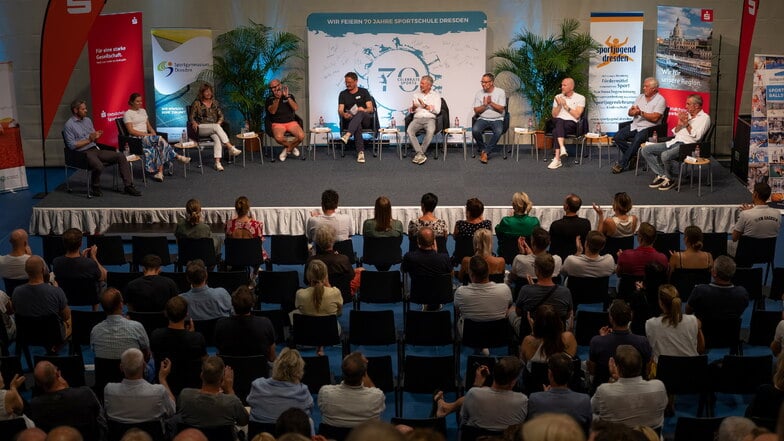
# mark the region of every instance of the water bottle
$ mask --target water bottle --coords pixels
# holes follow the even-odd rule
[[[187,132],[184,128],[181,135],[181,141],[184,145],[187,141],[188,143],[188,137]]]
[[[324,127],[324,117],[322,116],[320,116],[318,121],[319,127]]]
[[[528,131],[533,131],[533,119],[530,117],[529,117],[527,125]]]
[[[125,157],[128,157],[130,154],[129,144],[126,142],[123,149],[123,153]]]
[[[243,135],[250,131],[249,128],[249,124],[247,120],[246,119],[243,126],[241,129],[241,134]]]
[[[694,157],[694,158],[699,159],[700,157],[700,147],[701,146],[697,145],[693,153]]]
[[[395,129],[397,128],[395,127],[397,127],[395,118],[394,117],[391,119],[391,123],[390,128]]]
[[[600,136],[602,135],[601,130],[601,126],[600,122],[597,122],[595,128],[595,133]]]
[[[459,129],[460,125],[459,117],[456,116],[454,120],[454,127]]]
[[[658,143],[658,132],[654,130],[652,137],[652,142],[654,143]]]

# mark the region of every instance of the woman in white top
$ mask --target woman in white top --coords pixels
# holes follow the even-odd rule
[[[624,237],[633,236],[639,225],[639,221],[636,216],[628,214],[632,207],[632,201],[630,196],[624,192],[615,193],[612,206],[613,212],[613,217],[605,218],[603,210],[597,204],[593,204],[593,210],[597,213],[598,217],[596,229],[602,233],[607,237],[614,237],[619,238]]]
[[[154,179],[159,182],[163,182],[163,169],[165,164],[171,166],[171,162],[175,159],[181,162],[186,163],[190,162],[190,158],[182,155],[178,155],[163,137],[157,135],[150,123],[146,111],[142,106],[142,96],[138,93],[131,93],[128,103],[131,108],[124,113],[123,120],[129,135],[140,138],[144,149],[144,165],[145,171],[154,175]]]
[[[326,264],[322,260],[315,259],[311,261],[306,270],[306,278],[309,282],[309,287],[303,289],[299,289],[296,293],[295,304],[296,310],[292,313],[300,313],[305,315],[318,316],[336,315],[338,316],[342,315],[343,299],[342,294],[338,288],[330,286],[328,278],[328,272]],[[317,355],[324,355],[323,347],[317,347]]]
[[[682,303],[675,286],[668,284],[664,284],[659,287],[658,293],[659,305],[663,312],[660,316],[648,319],[645,325],[646,334],[652,348],[652,361],[657,362],[659,355],[678,356],[697,356],[705,350],[705,344],[700,321],[694,315],[682,313]]]

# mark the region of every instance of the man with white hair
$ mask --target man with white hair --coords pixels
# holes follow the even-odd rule
[[[434,80],[430,75],[425,75],[420,78],[419,91],[413,97],[411,106],[408,111],[413,114],[413,118],[406,131],[408,137],[416,153],[412,161],[417,164],[423,164],[427,159],[426,153],[430,142],[431,142],[436,130],[436,120],[437,116],[441,111],[441,98],[439,94],[432,90]],[[425,134],[421,145],[416,135],[420,130],[424,130]]]
[[[144,370],[146,366],[143,353],[138,348],[129,348],[122,353],[120,366],[125,378],[119,383],[110,383],[105,386],[104,393],[104,402],[107,419],[123,423],[138,423],[160,419],[172,416],[175,412],[175,400],[167,382],[167,378],[171,370],[171,363],[169,359],[162,360],[158,374],[159,384],[152,385],[144,379]]]
[[[666,108],[666,103],[664,97],[658,93],[659,83],[654,77],[647,77],[643,83],[643,92],[629,109],[627,115],[633,118],[631,123],[620,128],[616,133],[613,140],[623,154],[619,162],[612,167],[612,172],[616,174],[620,173],[629,166],[633,157],[637,155],[640,146],[652,132],[650,128],[659,123]]]

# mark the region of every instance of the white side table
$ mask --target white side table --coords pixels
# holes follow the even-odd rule
[[[308,152],[312,154],[314,162],[316,158],[315,148],[317,144],[318,135],[326,135],[326,140],[327,152],[328,154],[331,147],[333,154],[333,161],[336,157],[335,148],[335,139],[331,128],[325,126],[323,127],[314,127],[308,130]]]
[[[457,142],[462,142],[464,157],[464,161],[468,160],[467,159],[467,129],[464,127],[453,127],[449,128],[444,128],[444,160],[446,160],[447,152],[447,147],[450,142],[449,140],[451,135],[453,140],[458,137],[459,141]]]
[[[383,143],[381,142],[384,136],[395,137],[395,141],[398,149],[399,159],[402,160],[402,145],[400,139],[400,131],[395,127],[393,128],[383,128],[379,129],[378,155],[379,160],[381,159],[381,155]]]
[[[197,142],[190,140],[185,143],[179,142],[172,145],[173,148],[182,149],[184,154],[190,157],[190,150],[196,150],[198,154],[199,158],[199,166],[202,176],[204,171],[201,154],[201,151]],[[187,170],[189,166],[189,162],[188,164],[183,164],[184,178],[187,179]]]
[[[246,141],[254,139],[261,139],[257,133],[253,132],[245,132],[247,133],[242,133],[235,135],[238,139],[242,140],[243,148],[243,169],[246,164],[246,154],[247,148]],[[263,165],[263,148],[260,142],[259,148],[261,161]],[[253,152],[251,152],[251,162],[253,162],[254,158]]]
[[[523,137],[524,140],[527,135],[528,139],[531,148],[531,155],[533,156],[535,150],[536,154],[536,161],[540,160],[539,159],[538,154],[538,150],[536,147],[536,131],[527,128],[515,127],[513,134],[513,139],[516,152],[516,161],[519,162],[519,154],[520,142],[518,142],[520,137]]]
[[[611,159],[611,150],[610,150],[612,143],[611,138],[607,135],[601,135],[593,133],[588,133],[583,137],[583,141],[581,145],[580,158],[580,165],[582,165],[584,150],[587,143],[589,146],[589,155],[591,154],[590,145],[596,145],[599,150],[599,168],[601,168],[601,162],[602,156],[601,151],[602,147],[606,147],[608,152],[608,163]]]

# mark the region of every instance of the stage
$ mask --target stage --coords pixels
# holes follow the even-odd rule
[[[340,193],[340,210],[351,215],[355,223],[355,234],[361,234],[362,221],[372,216],[376,196],[385,195],[391,199],[395,217],[406,223],[420,214],[419,201],[423,192],[434,192],[440,199],[435,215],[445,219],[450,226],[464,217],[464,204],[468,198],[477,197],[485,203],[485,217],[495,224],[511,210],[511,195],[516,191],[526,191],[535,205],[532,211],[545,228],[564,214],[561,207],[564,196],[572,191],[583,198],[581,214],[595,222],[596,216],[590,206],[595,201],[609,214],[613,194],[622,191],[629,193],[634,201],[632,213],[653,224],[661,231],[680,231],[694,223],[707,232],[729,232],[734,224],[738,206],[751,200],[751,195],[739,180],[714,160],[711,165],[713,176],[713,192],[707,185],[707,169],[703,170],[702,196],[698,198],[696,180],[692,189],[684,175],[681,191],[648,189],[651,172],[612,174],[609,161],[605,157],[599,169],[596,151],[580,165],[574,163],[574,154],[558,170],[549,170],[541,155],[538,162],[531,156],[529,148],[521,149],[518,163],[513,157],[504,160],[500,153],[493,154],[486,166],[470,156],[464,162],[462,148],[450,147],[447,158],[432,159],[432,146],[428,161],[421,166],[411,163],[410,157],[399,160],[395,146],[385,146],[381,161],[368,153],[366,164],[357,164],[354,151],[347,151],[344,158],[328,155],[324,146],[318,147],[316,161],[291,158],[284,162],[260,162],[258,152],[253,162],[247,157],[244,169],[241,155],[235,164],[227,164],[224,172],[214,171],[209,152],[205,151],[203,175],[196,166],[198,159],[195,154],[185,180],[182,164],[176,163],[173,175],[160,184],[148,177],[146,188],[142,183],[139,166],[135,166],[135,184],[143,193],[142,198],[111,191],[112,170],[105,171],[102,177],[103,196],[86,199],[86,172],[80,171],[70,177],[73,193],[66,192],[64,184],[54,189],[33,209],[29,231],[33,234],[59,234],[74,226],[90,233],[104,233],[112,223],[173,223],[184,216],[184,205],[189,198],[198,198],[203,205],[205,222],[222,223],[232,217],[234,199],[243,194],[250,199],[254,216],[265,224],[265,234],[304,234],[305,221],[312,210],[319,208],[321,191],[331,187]]]

